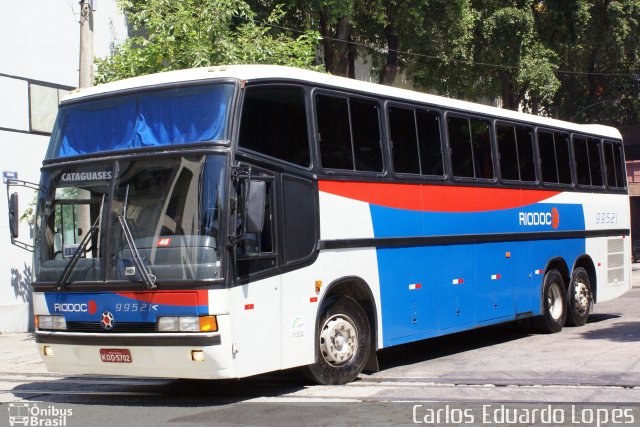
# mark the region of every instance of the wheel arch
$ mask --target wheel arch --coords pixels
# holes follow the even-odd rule
[[[593,301],[595,304],[597,301],[597,276],[595,266],[590,256],[585,253],[577,258],[574,264],[572,271],[576,271],[574,270],[581,267],[585,269],[589,278],[589,279]]]
[[[550,270],[554,269],[558,270],[562,276],[564,280],[565,289],[567,291],[571,276],[571,271],[570,271],[566,262],[562,257],[556,257],[549,260],[545,269],[545,276]]]
[[[333,299],[339,297],[347,297],[353,299],[362,307],[366,314],[369,322],[371,333],[371,350],[369,354],[369,359],[366,364],[364,370],[377,371],[378,367],[376,352],[378,348],[378,310],[374,296],[368,283],[362,278],[355,276],[345,276],[332,281],[328,286],[319,304],[318,317],[319,318],[324,306]],[[316,318],[314,337],[317,336],[319,326]],[[314,338],[316,355],[318,348],[318,342]]]

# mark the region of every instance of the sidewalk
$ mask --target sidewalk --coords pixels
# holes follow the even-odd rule
[[[39,355],[35,342],[33,333],[20,333],[16,334],[0,334],[0,365],[0,373],[26,373],[30,374],[37,373],[46,373],[47,371]]]

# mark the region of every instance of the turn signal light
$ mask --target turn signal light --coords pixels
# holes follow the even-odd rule
[[[199,328],[201,332],[214,332],[218,331],[217,319],[216,316],[201,316],[200,319]]]

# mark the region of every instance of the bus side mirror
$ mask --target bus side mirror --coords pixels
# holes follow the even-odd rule
[[[19,214],[18,193],[11,193],[9,200],[9,226],[12,240],[18,238],[19,234]]]
[[[260,181],[248,180],[246,185],[248,186],[246,199],[245,202],[245,210],[244,214],[245,218],[245,233],[251,233],[258,234],[262,233],[264,226],[264,218],[266,199],[266,181]]]

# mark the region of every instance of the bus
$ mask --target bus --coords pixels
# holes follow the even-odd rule
[[[524,318],[542,333],[556,333],[566,325],[584,326],[595,303],[610,300],[631,289],[630,211],[621,134],[612,127],[577,124],[294,68],[262,65],[223,66],[159,73],[78,90],[62,101],[41,172],[35,209],[33,306],[37,346],[49,371],[72,373],[210,379],[237,378],[302,366],[318,384],[344,384],[377,367],[376,352],[383,348]],[[18,242],[18,198],[8,190],[12,240]]]

